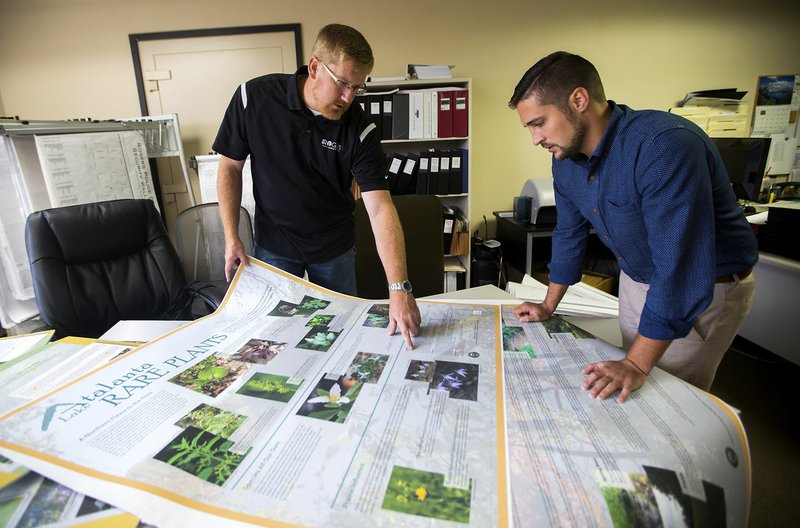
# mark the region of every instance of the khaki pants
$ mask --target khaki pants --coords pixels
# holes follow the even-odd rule
[[[694,321],[693,328],[687,336],[673,341],[657,364],[658,367],[704,390],[708,390],[712,384],[717,368],[752,306],[755,287],[755,272],[740,281],[737,277],[733,282],[715,284],[713,300],[710,306]],[[619,291],[619,318],[624,350],[628,351],[638,333],[639,322],[649,286],[634,281],[621,271]]]

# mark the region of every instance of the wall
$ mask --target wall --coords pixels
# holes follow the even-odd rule
[[[523,0],[488,2],[409,0],[401,2],[351,0],[288,2],[269,0],[138,0],[0,0],[0,115],[16,115],[28,119],[107,118],[138,115],[139,107],[128,37],[132,33],[285,23],[302,24],[304,54],[308,55],[318,28],[329,22],[347,23],[361,30],[371,43],[377,58],[374,76],[401,75],[407,63],[455,64],[454,75],[473,78],[473,149],[472,230],[481,225],[484,214],[491,223],[493,210],[507,210],[527,178],[549,175],[550,157],[544,150],[532,148],[529,134],[520,126],[516,114],[505,105],[520,77],[539,57],[561,48],[583,55],[594,62],[603,77],[608,97],[633,107],[667,109],[691,90],[732,87],[752,91],[759,74],[800,73],[800,8],[796,1],[780,0],[767,4],[741,0],[700,2],[684,0],[642,2],[638,0],[607,1],[602,8],[596,0],[576,0],[568,4]]]

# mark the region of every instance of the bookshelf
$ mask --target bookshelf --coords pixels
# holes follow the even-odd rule
[[[450,215],[445,215],[445,248],[445,292],[466,287],[470,284],[470,257],[469,228],[471,176],[471,128],[472,122],[471,103],[471,78],[433,79],[372,82],[367,84],[368,92],[357,99],[381,133],[383,149],[387,157],[387,170],[393,194],[436,194],[444,205],[458,213],[455,218]],[[427,175],[427,183],[420,173]],[[452,235],[447,231],[452,226]]]

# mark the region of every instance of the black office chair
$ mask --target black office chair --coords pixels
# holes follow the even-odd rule
[[[225,246],[224,233],[217,202],[195,205],[184,210],[176,217],[176,246],[186,277],[193,281],[225,283]],[[245,208],[240,207],[239,235],[244,245],[245,254],[253,254],[253,228],[249,213]]]
[[[392,197],[404,232],[408,272],[415,298],[444,292],[443,212],[441,198],[431,195],[400,195]],[[359,198],[356,202],[355,214],[356,238],[356,254],[355,259],[358,296],[367,299],[387,299],[389,295],[385,272],[378,255],[370,222],[363,200]]]
[[[55,330],[55,337],[71,336],[98,337],[120,320],[191,319],[190,307],[196,295],[202,297],[213,311],[218,306],[223,294],[203,283],[187,284],[178,256],[168,236],[161,218],[151,200],[137,199],[124,199],[50,209],[33,213],[27,218],[25,236],[35,296],[42,321]]]

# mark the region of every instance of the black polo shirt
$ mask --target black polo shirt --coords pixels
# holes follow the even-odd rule
[[[243,160],[250,155],[256,205],[255,224],[255,237],[258,244],[265,249],[291,259],[314,263],[325,261],[341,254],[354,245],[354,201],[350,188],[354,177],[362,192],[387,189],[384,155],[374,127],[358,104],[354,103],[340,120],[330,120],[320,115],[316,116],[306,107],[298,92],[297,78],[308,74],[307,66],[303,66],[294,74],[270,74],[247,81],[236,90],[227,109],[213,146],[214,151],[234,160]]]

